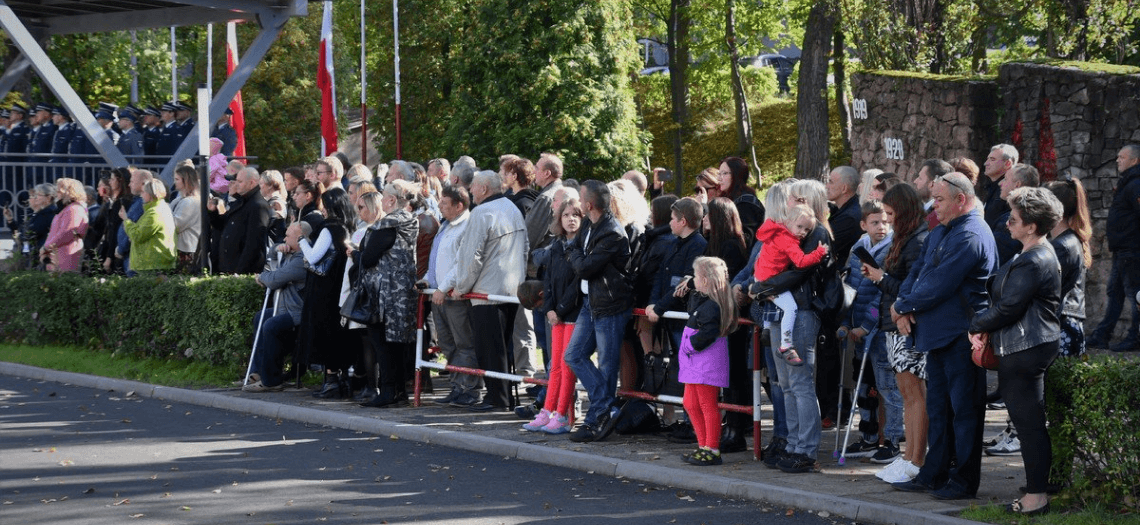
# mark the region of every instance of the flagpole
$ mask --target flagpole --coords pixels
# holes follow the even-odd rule
[[[138,79],[137,56],[137,35],[136,30],[130,30],[131,40],[131,52],[130,59],[131,81],[131,92],[130,99],[132,104],[138,104]]]
[[[212,94],[212,79],[213,73],[212,69],[213,45],[213,23],[209,23],[207,26],[207,53],[206,76],[206,86],[207,92]]]
[[[361,0],[360,5],[360,48],[361,46],[360,58],[361,96],[360,95],[361,111],[361,164],[367,165],[368,134],[367,127],[366,76],[366,63],[365,4],[365,0]]]
[[[395,96],[395,123],[396,145],[396,159],[402,159],[401,106],[401,99],[400,88],[401,84],[400,75],[399,33],[398,12],[398,0],[393,0],[393,23],[394,45]]]
[[[170,44],[171,66],[171,84],[172,100],[178,101],[177,70],[177,58],[176,39],[175,26],[170,26]]]

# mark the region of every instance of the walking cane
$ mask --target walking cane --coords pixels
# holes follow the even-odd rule
[[[249,361],[246,372],[243,378],[243,387],[247,385],[248,383],[260,336],[260,332],[265,319],[265,311],[269,301],[269,297],[274,292],[267,285],[266,290],[266,294],[259,312],[258,322],[252,347]],[[276,310],[280,294],[276,294],[274,301],[274,312]],[[281,253],[277,252],[277,266],[279,269],[281,262]]]
[[[838,464],[841,466],[845,465],[846,457],[846,449],[851,431],[851,423],[854,419],[855,413],[858,408],[857,396],[862,384],[864,374],[868,358],[870,353],[872,340],[877,336],[878,330],[874,328],[870,333],[864,336],[863,355],[858,376],[853,394],[857,398],[852,400],[850,411],[840,454],[838,458]]]

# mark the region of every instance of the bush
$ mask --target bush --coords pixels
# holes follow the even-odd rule
[[[1068,487],[1063,496],[1072,504],[1086,506],[1098,502],[1114,502],[1133,511],[1140,509],[1140,429],[1133,426],[1137,421],[1137,408],[1140,404],[1140,363],[1101,356],[1093,359],[1058,359],[1048,371],[1046,383],[1046,400],[1053,454],[1051,481]]]
[[[228,276],[202,278],[178,277],[95,278],[74,274],[53,274],[41,272],[0,273],[0,336],[13,343],[75,345],[119,353],[136,354],[143,357],[201,361],[214,365],[239,367],[245,365],[253,330],[251,324],[265,293],[252,277]]]

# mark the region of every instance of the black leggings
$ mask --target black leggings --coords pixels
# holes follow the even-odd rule
[[[1044,392],[1044,374],[1059,353],[1059,343],[1055,341],[1042,344],[1020,352],[1000,357],[998,371],[1000,391],[1020,440],[1022,457],[1025,468],[1027,494],[1046,493],[1052,458],[1051,443],[1046,427]]]
[[[367,335],[371,345],[370,352],[366,351],[365,360],[369,370],[370,387],[374,385],[383,393],[398,394],[403,393],[405,389],[405,355],[408,350],[408,344],[388,342],[385,336],[385,324],[381,324],[367,327]]]

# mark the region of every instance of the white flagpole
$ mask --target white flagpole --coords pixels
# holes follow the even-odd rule
[[[401,122],[400,65],[399,42],[398,0],[393,0],[393,23],[394,45],[395,98],[395,111],[396,159],[402,159],[402,141]]]
[[[206,86],[208,93],[212,93],[212,79],[213,73],[212,69],[213,47],[213,23],[209,23],[207,26],[207,54],[206,77]]]
[[[172,100],[178,101],[177,60],[176,37],[175,26],[170,26],[170,43],[171,67],[171,84]]]

